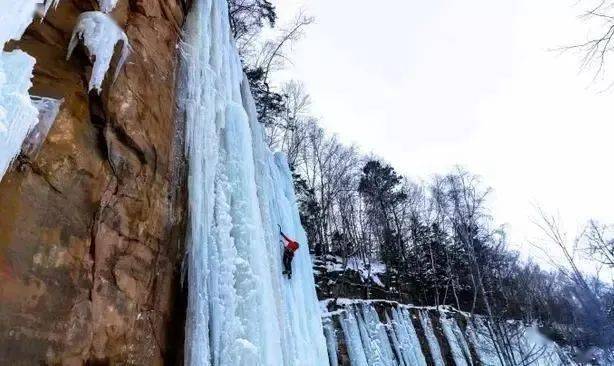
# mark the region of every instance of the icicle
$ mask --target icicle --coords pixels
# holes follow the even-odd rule
[[[335,328],[334,327],[332,318],[328,318],[323,321],[323,325],[325,337],[326,339],[329,356],[329,360],[330,366],[338,366],[338,356],[337,352],[338,342]]]
[[[42,12],[41,17],[44,17],[53,6],[54,10],[57,6],[60,0],[45,0],[44,2],[44,6]]]
[[[94,62],[92,73],[89,84],[89,91],[95,89],[99,94],[106,74],[110,66],[111,61],[114,54],[115,45],[121,41],[123,44],[121,54],[115,71],[114,80],[116,79],[130,52],[131,48],[126,35],[111,17],[101,12],[95,11],[89,11],[81,14],[78,19],[77,24],[73,32],[68,48],[67,59],[69,59],[80,39],[83,43]]]
[[[422,352],[418,338],[409,313],[406,309],[391,308],[392,320],[392,325],[398,342],[401,355],[406,365],[411,366],[427,366],[426,361]]]
[[[118,0],[98,0],[99,6],[101,11],[105,13],[109,13],[114,9],[117,4]]]
[[[471,356],[468,345],[455,319],[445,311],[440,310],[440,322],[445,336],[448,342],[452,356],[455,362],[456,366],[468,366],[473,364],[471,358]]]
[[[420,310],[419,313],[420,321],[425,334],[430,351],[430,353],[433,359],[435,366],[445,366],[440,347],[434,331],[430,317],[427,310]]]
[[[363,345],[359,328],[354,312],[353,307],[350,306],[342,316],[340,320],[344,335],[349,358],[352,366],[368,366],[366,351]]]

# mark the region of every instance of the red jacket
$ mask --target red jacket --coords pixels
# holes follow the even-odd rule
[[[293,252],[297,251],[299,248],[299,243],[287,237],[284,233],[280,231],[280,232],[282,236],[285,240],[284,246]]]

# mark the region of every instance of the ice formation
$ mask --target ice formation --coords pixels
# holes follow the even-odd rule
[[[179,87],[178,104],[186,121],[186,154],[188,158],[189,224],[187,267],[188,296],[185,351],[186,365],[303,365],[307,366],[328,365],[328,357],[305,233],[301,226],[294,194],[291,174],[285,156],[272,153],[266,146],[247,81],[243,77],[242,66],[229,30],[226,0],[195,0],[185,23]],[[278,225],[302,245],[293,260],[294,275],[290,281],[282,275],[281,248]]]
[[[427,310],[419,310],[419,316],[420,322],[424,332],[429,348],[435,366],[446,366],[442,356],[440,346],[434,331],[431,319]]]
[[[36,60],[21,51],[17,50],[10,52],[3,52],[0,58],[0,177],[2,177],[14,158],[19,154],[22,144],[28,133],[37,122],[38,111],[31,102],[28,93],[31,83],[32,69]]]
[[[409,312],[403,308],[393,308],[385,311],[386,323],[382,322],[373,305],[368,302],[347,305],[344,310],[338,314],[349,358],[352,365],[367,366],[375,365],[426,366],[427,362],[422,352],[419,340],[414,328]],[[326,318],[337,314],[329,313]],[[332,318],[326,321],[331,322]]]
[[[445,336],[448,342],[450,350],[456,366],[468,366],[473,364],[469,346],[455,318],[445,311],[440,311],[440,317],[439,319]]]
[[[38,112],[38,122],[29,132],[22,145],[21,153],[32,159],[34,159],[41,148],[45,139],[55,120],[59,112],[63,100],[53,99],[55,98],[41,97],[33,96],[31,99]]]
[[[391,308],[392,322],[398,350],[397,353],[401,355],[403,362],[406,366],[426,366],[427,364],[421,349],[420,343],[411,319],[411,316],[408,310],[403,308]]]
[[[101,12],[95,11],[83,12],[79,17],[71,38],[68,49],[67,59],[69,59],[80,39],[88,51],[94,63],[89,83],[89,90],[95,90],[100,93],[105,76],[110,67],[111,61],[113,57],[116,43],[122,42],[122,48],[120,56],[117,63],[114,78],[115,79],[126,61],[131,49],[126,35],[110,16]]]
[[[337,351],[340,343],[336,340],[342,336],[351,366],[378,366],[393,365],[406,366],[453,365],[457,366],[480,365],[499,366],[503,365],[498,354],[501,346],[495,342],[489,332],[488,323],[483,317],[476,315],[472,317],[467,314],[450,308],[416,307],[383,300],[363,300],[336,299],[322,301],[325,332],[332,365],[339,365],[340,355]],[[509,342],[514,361],[506,364],[516,364],[544,366],[558,366],[575,364],[556,344],[541,334],[537,327],[511,321],[506,323]],[[435,328],[442,330],[444,337],[440,338],[436,335]],[[415,329],[412,314],[417,318],[420,326]],[[327,311],[330,304],[335,304],[336,311]],[[457,322],[464,317],[463,322]],[[475,360],[472,354],[478,356]],[[420,339],[426,340],[421,344]]]
[[[0,180],[4,174],[14,158],[19,154],[22,144],[28,133],[38,121],[38,111],[31,101],[28,91],[31,86],[32,71],[36,60],[19,49],[9,52],[0,51]],[[58,0],[50,0],[46,2],[42,0],[0,0],[0,45],[4,46],[7,41],[21,38],[27,27],[32,21],[37,10],[45,10],[56,4]]]
[[[337,332],[334,326],[333,321],[330,317],[323,319],[323,328],[329,355],[329,360],[330,366],[338,366],[338,358],[337,347],[338,341],[337,336]]]
[[[109,13],[114,9],[117,4],[118,0],[98,0],[99,6],[101,11],[105,13]]]

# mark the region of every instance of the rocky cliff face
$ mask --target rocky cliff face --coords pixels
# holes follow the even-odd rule
[[[80,12],[96,9],[96,2],[87,0],[61,0],[57,9],[50,12],[44,21],[33,23],[17,46],[37,59],[31,94],[64,99],[60,112],[39,154],[32,158],[21,157],[0,183],[0,358],[3,364],[111,364],[115,363],[153,365],[175,362],[182,345],[174,344],[183,328],[179,282],[185,215],[185,194],[182,131],[175,121],[175,94],[176,48],[185,12],[182,0],[120,0],[112,15],[126,32],[134,51],[113,86],[108,77],[101,96],[87,92],[91,63],[82,50],[66,62],[67,44]]]

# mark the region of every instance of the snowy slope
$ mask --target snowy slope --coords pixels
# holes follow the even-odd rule
[[[185,353],[188,365],[328,365],[328,357],[305,234],[301,227],[288,164],[283,156],[269,151],[264,142],[263,131],[256,118],[255,108],[229,29],[226,0],[196,0],[186,22],[182,56],[181,79],[178,88],[181,113],[186,119],[186,152],[189,162],[188,182],[190,211],[187,275],[189,292]],[[281,275],[282,250],[277,224],[302,244],[293,261],[294,276],[290,281]]]

